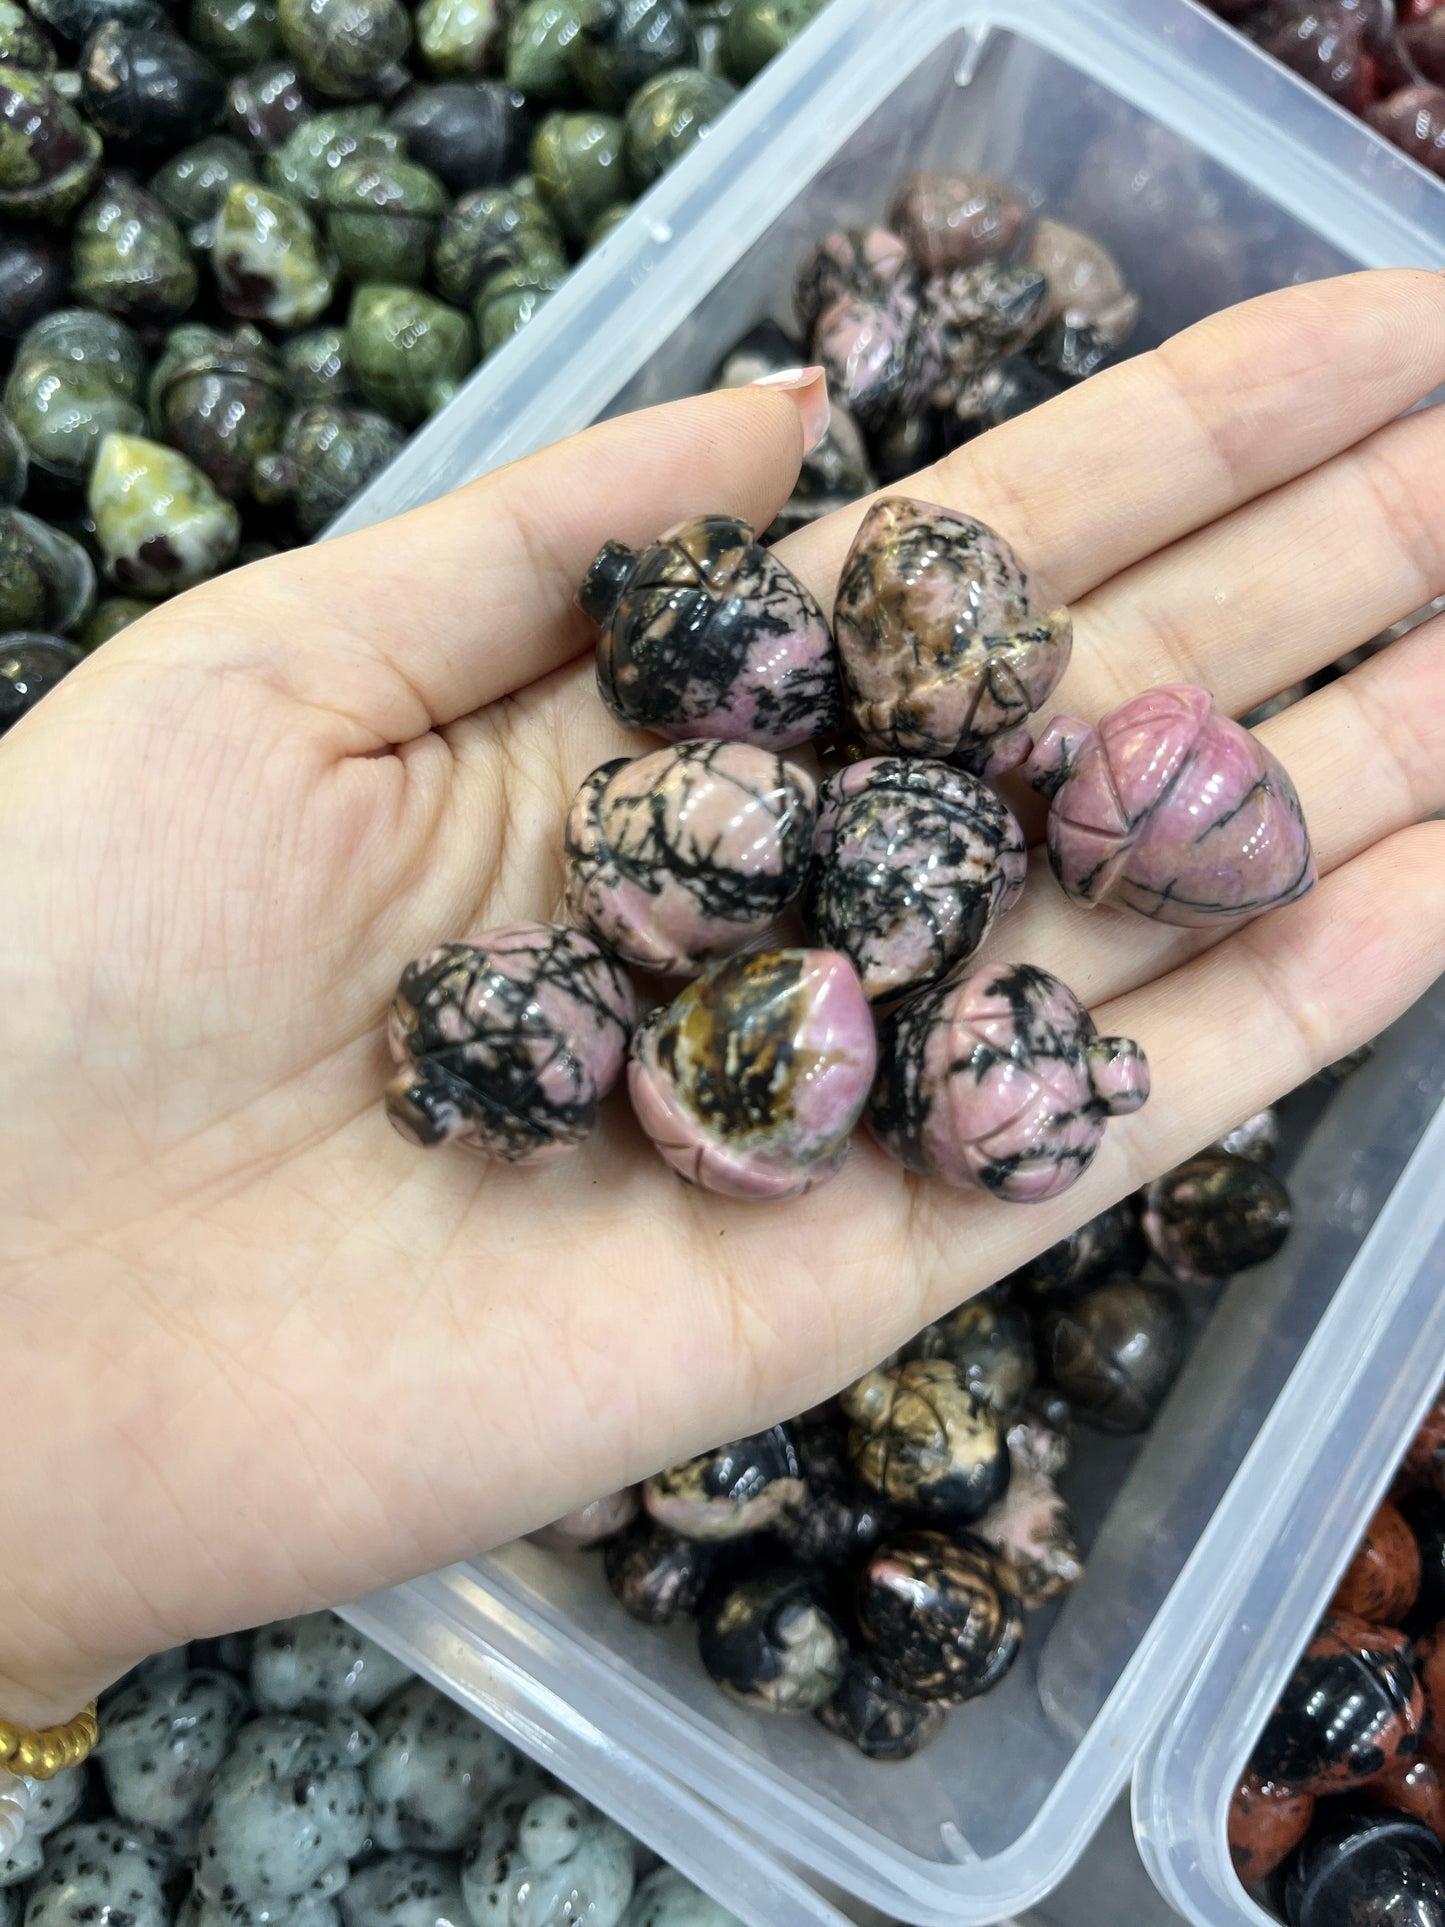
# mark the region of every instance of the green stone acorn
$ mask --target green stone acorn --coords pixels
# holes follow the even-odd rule
[[[241,73],[280,54],[282,46],[275,0],[192,0],[189,17],[189,38],[225,73]]]
[[[736,0],[722,31],[722,62],[727,75],[740,86],[748,82],[816,17],[826,0]]]
[[[101,441],[111,432],[134,433],[143,427],[142,395],[145,361],[138,342],[126,324],[110,316],[70,307],[44,317],[22,337],[5,389],[5,407],[25,441],[36,470],[62,483],[80,484],[88,474]]]
[[[150,191],[180,226],[192,251],[206,251],[213,243],[215,221],[234,182],[257,179],[257,157],[228,136],[215,134],[180,151],[158,169],[150,181]]]
[[[432,271],[439,292],[457,307],[469,304],[492,276],[530,256],[546,252],[565,264],[565,247],[560,233],[535,192],[519,192],[514,188],[479,188],[460,197],[442,223],[433,254]]]
[[[0,409],[0,505],[11,505],[20,501],[27,487],[29,464],[29,452],[25,440],[8,413]]]
[[[160,201],[124,175],[114,174],[105,176],[98,191],[77,215],[72,238],[72,283],[75,294],[85,303],[133,321],[170,320],[184,313],[195,301],[199,286],[195,262],[178,225]]]
[[[477,358],[473,327],[465,314],[412,287],[376,284],[356,288],[348,317],[347,346],[356,384],[362,397],[400,422],[412,426],[451,399]]]
[[[256,459],[279,443],[291,406],[281,368],[259,331],[245,323],[224,334],[203,324],[188,324],[174,330],[152,372],[149,393],[151,422],[156,434],[191,460],[225,496],[237,500],[247,491]]]
[[[566,278],[567,266],[564,260],[539,254],[495,274],[475,299],[474,312],[483,358],[490,355],[525,327]]]
[[[441,220],[447,209],[447,196],[440,182],[425,168],[401,158],[354,155],[327,179],[323,195],[326,236],[344,275],[353,282],[417,283],[423,278]]]
[[[102,599],[86,622],[77,631],[74,640],[88,654],[151,611],[156,606],[153,602],[138,598],[113,596]]]
[[[283,44],[311,85],[326,95],[341,99],[360,99],[374,93],[405,55],[413,37],[410,18],[398,0],[278,0],[278,20]]]
[[[639,88],[657,76],[674,68],[694,66],[698,56],[697,42],[681,0],[582,0],[579,32],[571,47],[571,65],[578,85],[590,103],[608,112],[620,112]]]
[[[29,629],[61,636],[84,620],[94,600],[95,570],[84,547],[74,538],[17,508],[0,508],[0,632]]]
[[[580,29],[583,0],[528,0],[513,16],[507,32],[505,64],[505,79],[537,102],[562,103],[574,97],[576,84],[572,74],[571,49]]]
[[[87,197],[98,174],[102,155],[101,137],[43,74],[8,64],[0,67],[0,213],[26,219],[60,223]]]
[[[536,131],[530,154],[531,170],[541,197],[562,230],[573,241],[580,244],[601,212],[625,195],[622,122],[599,112],[549,114]]]
[[[304,327],[327,308],[336,286],[336,264],[303,208],[287,196],[253,183],[237,182],[229,189],[219,220],[211,258],[223,308],[241,318],[263,321],[283,329]]]
[[[287,391],[293,403],[300,405],[322,402],[347,402],[355,399],[344,328],[333,324],[325,324],[292,336],[281,347],[279,359]]]
[[[48,75],[54,71],[56,64],[55,50],[47,34],[15,0],[0,0],[0,61],[7,66],[27,70],[40,75]]]
[[[319,215],[326,186],[339,168],[354,156],[405,158],[405,146],[400,137],[383,125],[382,110],[375,102],[326,110],[301,123],[278,150],[267,157],[265,170],[269,185],[303,204],[312,215]]]
[[[486,72],[501,30],[501,0],[423,0],[415,15],[417,47],[428,67],[439,77],[472,77]]]
[[[661,75],[644,85],[629,104],[625,124],[625,154],[628,174],[638,193],[646,189],[706,134],[707,130],[736,98],[736,88],[724,78],[691,68]]]
[[[189,588],[227,567],[234,558],[241,534],[240,516],[197,467],[174,449],[139,436],[112,434],[102,443],[89,482],[88,503],[108,577],[119,589],[158,598]]]
[[[384,416],[364,408],[322,403],[299,410],[289,420],[280,448],[257,461],[252,487],[257,500],[268,507],[289,504],[302,533],[311,539],[400,451],[406,440],[404,431]]]
[[[600,245],[626,218],[632,210],[632,202],[619,201],[604,209],[594,222],[587,235],[586,246],[589,251]]]

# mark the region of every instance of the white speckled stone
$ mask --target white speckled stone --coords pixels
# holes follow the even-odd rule
[[[174,1927],[342,1927],[337,1901],[327,1898],[305,1898],[298,1902],[267,1900],[225,1903],[208,1899],[193,1885],[182,1904]]]
[[[43,1839],[73,1818],[85,1801],[91,1769],[87,1762],[83,1762],[44,1781],[30,1780],[31,1798],[26,1832],[38,1839]]]
[[[250,1679],[258,1710],[309,1715],[333,1712],[372,1714],[384,1700],[412,1677],[408,1668],[366,1637],[330,1613],[320,1612],[267,1625],[256,1634],[251,1656]]]
[[[743,1927],[737,1917],[710,1898],[673,1868],[661,1866],[640,1883],[625,1917],[623,1927]]]
[[[283,1716],[266,1716],[241,1727],[231,1752],[218,1770],[201,1814],[196,1882],[204,1899],[223,1902],[327,1898],[345,1887],[351,1858],[358,1853],[370,1830],[370,1805],[358,1763],[375,1739],[361,1720],[321,1724]]]
[[[195,1858],[199,1815],[215,1772],[227,1754],[248,1706],[245,1690],[227,1673],[187,1670],[135,1682],[110,1701],[95,1754],[116,1815],[127,1824],[145,1828],[154,1840],[183,1859]]]
[[[376,1844],[384,1849],[410,1848],[437,1851],[456,1851],[472,1838],[490,1801],[498,1793],[519,1785],[531,1771],[523,1756],[469,1713],[421,1680],[416,1680],[386,1701],[376,1717],[377,1747],[368,1767],[367,1782],[374,1806],[373,1830]]]
[[[0,1891],[6,1891],[32,1878],[40,1869],[43,1859],[42,1836],[28,1829],[17,1846],[7,1855],[0,1857]]]
[[[172,1908],[164,1890],[168,1864],[122,1825],[114,1821],[76,1822],[53,1833],[44,1844],[44,1865],[31,1887],[25,1911],[25,1927],[171,1927]]]
[[[519,1809],[515,1801],[501,1800],[487,1817],[479,1837],[462,1861],[462,1889],[474,1927],[616,1927],[631,1897],[635,1875],[634,1844],[627,1834],[575,1795],[546,1791]]]
[[[387,1854],[355,1874],[341,1900],[340,1909],[345,1927],[470,1927],[460,1885],[458,1864],[454,1856],[404,1851]]]

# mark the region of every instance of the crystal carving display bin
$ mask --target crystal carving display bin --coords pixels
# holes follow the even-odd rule
[[[1088,1439],[1065,1485],[1091,1549],[1087,1576],[1070,1599],[1033,1617],[1021,1661],[999,1692],[951,1715],[941,1740],[906,1765],[873,1766],[807,1720],[766,1720],[728,1704],[700,1670],[691,1627],[660,1634],[631,1622],[605,1591],[595,1559],[519,1545],[358,1606],[353,1616],[667,1854],[755,1927],[802,1927],[879,1913],[928,1927],[994,1922],[1034,1904],[1078,1856],[1258,1558],[1299,1468],[1259,1463],[1255,1443],[1342,1279],[1360,1297],[1359,1247],[1378,1217],[1376,1252],[1406,1248],[1410,1222],[1385,1206],[1445,1088],[1445,1036],[1438,1000],[1405,1022],[1327,1110],[1292,1164],[1301,1226],[1279,1259],[1224,1290],[1156,1427],[1145,1441]],[[1358,265],[1445,265],[1445,210],[1434,184],[1401,160],[1402,191],[1380,201],[1381,145],[1185,0],[837,0],[580,270],[524,334],[485,366],[337,526],[363,527],[533,451],[597,418],[699,389],[733,339],[767,315],[787,323],[790,277],[802,249],[833,224],[881,218],[897,177],[914,166],[987,169],[1114,248],[1143,305],[1139,347],[1242,295]]]

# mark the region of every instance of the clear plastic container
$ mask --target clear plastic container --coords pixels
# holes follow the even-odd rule
[[[1445,1088],[1445,998],[1402,1024],[1311,1133],[1292,1174],[1302,1226],[1279,1260],[1228,1287],[1147,1441],[1095,1441],[1067,1486],[1091,1550],[1088,1575],[1067,1602],[1032,1619],[1022,1660],[999,1692],[952,1715],[937,1744],[904,1766],[873,1766],[808,1722],[764,1721],[726,1703],[699,1669],[688,1628],[664,1637],[625,1618],[588,1561],[521,1544],[359,1606],[356,1619],[538,1754],[757,1927],[791,1927],[881,1914],[931,1927],[994,1922],[1034,1905],[1077,1858],[1258,1559],[1277,1480],[1250,1452],[1373,1222],[1386,1252],[1408,1245],[1411,1224],[1384,1208]],[[1245,294],[1358,265],[1445,265],[1445,199],[1430,180],[1185,0],[838,0],[576,275],[524,335],[486,366],[338,525],[364,527],[609,414],[702,387],[731,342],[766,315],[786,324],[792,271],[804,247],[837,223],[881,217],[897,177],[914,166],[986,169],[1110,245],[1143,299],[1140,347]]]

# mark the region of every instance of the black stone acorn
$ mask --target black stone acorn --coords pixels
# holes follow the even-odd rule
[[[921,1701],[957,1705],[988,1692],[1004,1677],[1016,1658],[1023,1637],[1023,1610],[1006,1570],[982,1542],[969,1535],[921,1531],[885,1542],[867,1560],[857,1582],[856,1610],[869,1652],[888,1682]]]
[[[609,1589],[631,1616],[649,1625],[662,1626],[694,1616],[717,1563],[715,1548],[676,1533],[644,1516],[606,1542],[602,1556]]]
[[[905,1349],[906,1358],[943,1358],[953,1365],[977,1400],[1002,1421],[1010,1421],[1022,1405],[1035,1381],[1037,1366],[1032,1326],[1025,1312],[988,1292],[962,1305],[942,1319],[924,1328]]]
[[[75,645],[57,637],[35,633],[20,632],[0,637],[0,737],[16,723],[82,659],[82,651]]]
[[[522,93],[500,81],[487,79],[472,81],[453,81],[411,88],[390,115],[387,125],[404,138],[409,157],[435,174],[452,195],[513,180],[524,169],[534,118]]]
[[[945,1715],[943,1706],[920,1701],[888,1683],[869,1657],[855,1652],[849,1656],[844,1675],[832,1698],[815,1715],[827,1730],[850,1741],[867,1759],[886,1762],[908,1760],[928,1744],[942,1731]]]
[[[859,1481],[886,1501],[923,1519],[966,1524],[983,1516],[1003,1495],[1009,1480],[1009,1451],[997,1419],[975,1395],[961,1370],[946,1358],[913,1359],[889,1370],[868,1373],[840,1394],[840,1406],[852,1421],[847,1447]]]
[[[11,230],[0,235],[0,338],[15,340],[46,315],[63,306],[69,289],[69,251],[63,242],[46,235]]]
[[[1125,1199],[1087,1222],[1003,1279],[998,1290],[1034,1306],[1075,1297],[1117,1273],[1138,1274],[1149,1253],[1138,1224],[1138,1209],[1133,1199]]]
[[[719,1447],[657,1474],[643,1483],[642,1498],[646,1513],[675,1532],[705,1541],[734,1539],[770,1526],[786,1507],[803,1499],[805,1489],[795,1443],[789,1427],[780,1425]]]
[[[1289,1927],[1445,1927],[1445,1851],[1428,1825],[1404,1813],[1342,1809],[1323,1810],[1288,1870],[1283,1885],[1283,1906]]]
[[[1349,1615],[1330,1614],[1322,1621],[1290,1678],[1251,1755],[1250,1768],[1261,1778],[1316,1793],[1334,1792],[1362,1784],[1393,1763],[1418,1755],[1426,1716],[1423,1690],[1412,1668],[1405,1635]]]
[[[1080,1418],[1100,1430],[1126,1435],[1145,1431],[1154,1418],[1183,1361],[1186,1327],[1182,1310],[1171,1291],[1129,1278],[1119,1278],[1063,1303],[1045,1305],[1038,1318],[1040,1365]]]
[[[180,37],[164,28],[136,27],[111,18],[94,33],[84,49],[81,66],[82,99],[88,117],[103,134],[133,148],[174,150],[197,140],[217,125],[224,105],[226,84],[221,71]]]
[[[1155,1179],[1143,1193],[1141,1224],[1152,1253],[1180,1280],[1196,1284],[1224,1278],[1268,1260],[1280,1250],[1291,1228],[1292,1210],[1288,1192],[1274,1173],[1250,1158],[1215,1150],[1207,1151]]]
[[[848,1649],[843,1635],[827,1608],[820,1584],[805,1568],[786,1566],[720,1584],[704,1600],[699,1623],[699,1652],[708,1674],[729,1696],[757,1710],[781,1714],[813,1712],[831,1697],[842,1677]]]

